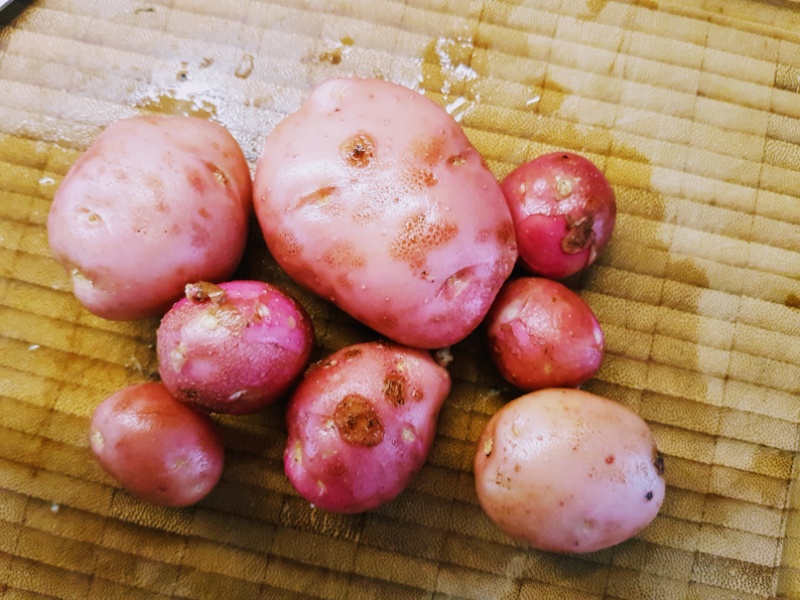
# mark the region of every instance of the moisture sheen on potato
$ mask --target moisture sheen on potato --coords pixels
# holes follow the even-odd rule
[[[284,456],[285,471],[295,489],[316,507],[333,512],[354,513],[370,510],[392,499],[401,493],[424,464],[433,443],[439,411],[450,390],[451,382],[448,372],[434,361],[429,352],[384,342],[368,342],[343,348],[311,367],[291,397],[287,413],[288,438]]]
[[[477,327],[518,258],[512,220],[498,182],[456,122],[437,104],[417,92],[386,81],[363,79],[334,79],[314,89],[297,112],[288,116],[270,132],[256,169],[254,198],[256,213],[271,253],[292,278],[390,339],[409,346],[432,349],[455,344]]]
[[[476,492],[481,506],[492,521],[510,537],[541,550],[569,553],[591,552],[615,545],[635,535],[653,520],[661,507],[665,495],[664,462],[648,426],[638,415],[619,403],[587,392],[573,389],[547,389],[526,394],[507,404],[491,417],[478,441],[474,462]]]
[[[130,493],[147,502],[168,506],[187,506],[197,502],[210,493],[221,477],[224,457],[224,450],[220,436],[208,416],[194,411],[173,398],[161,383],[143,383],[129,386],[111,395],[98,405],[92,416],[89,434],[90,447],[101,467],[124,486]]]
[[[199,280],[220,281],[229,278],[244,253],[252,201],[252,187],[248,165],[237,142],[221,125],[191,117],[138,116],[116,122],[105,129],[66,175],[57,191],[49,213],[47,228],[52,254],[71,276],[74,295],[89,311],[107,319],[128,320],[162,315],[181,295],[185,284]]]
[[[172,307],[162,319],[157,332],[157,351],[162,382],[176,398],[193,407],[213,412],[232,414],[254,413],[282,397],[301,375],[309,360],[314,340],[314,331],[310,317],[298,302],[276,286],[258,281],[232,281],[216,285],[204,281],[186,285],[186,296]]]

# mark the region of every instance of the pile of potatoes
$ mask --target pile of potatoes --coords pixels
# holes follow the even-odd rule
[[[75,296],[88,310],[104,318],[122,320],[158,316],[157,353],[161,381],[130,386],[100,402],[90,422],[89,445],[101,466],[135,496],[162,505],[187,506],[207,496],[221,477],[224,450],[209,413],[247,414],[286,399],[285,473],[297,492],[319,509],[345,513],[371,510],[399,495],[424,464],[434,441],[438,414],[452,386],[442,351],[480,328],[499,373],[524,394],[499,410],[489,421],[476,446],[474,466],[477,497],[487,516],[511,537],[533,547],[555,552],[587,552],[614,545],[636,534],[656,516],[664,498],[663,459],[645,422],[621,404],[576,389],[599,370],[604,350],[603,330],[586,302],[559,281],[593,263],[612,235],[616,211],[614,192],[600,171],[584,157],[568,152],[549,154],[522,165],[499,183],[455,121],[437,104],[415,91],[385,81],[353,78],[326,81],[269,133],[252,181],[242,150],[223,126],[189,117],[136,116],[110,125],[71,169],[58,189],[48,217],[51,252],[71,276]],[[315,340],[313,325],[303,306],[285,291],[264,281],[229,281],[243,255],[249,220],[254,211],[271,255],[290,278],[374,330],[380,340],[347,346],[309,366]]]

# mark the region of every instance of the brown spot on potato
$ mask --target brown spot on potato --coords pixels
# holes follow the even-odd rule
[[[402,374],[392,370],[386,377],[383,382],[382,391],[385,399],[394,407],[399,407],[405,403],[406,395],[406,381]]]
[[[347,361],[352,360],[358,357],[363,353],[361,349],[356,348],[345,349],[342,355],[342,358]]]
[[[426,169],[410,168],[404,171],[404,182],[411,190],[416,191],[424,190],[426,188],[432,187],[438,183],[439,179],[435,173]]]
[[[375,159],[375,148],[373,140],[366,134],[360,131],[360,133],[344,142],[340,147],[340,151],[343,158],[348,165],[353,167],[362,168],[366,167]]]
[[[432,219],[423,213],[417,213],[406,218],[401,225],[389,248],[389,254],[393,259],[406,262],[414,269],[420,269],[425,264],[428,252],[445,244],[454,238],[458,232],[458,226],[454,223],[446,221]]]
[[[333,418],[335,424],[340,435],[345,442],[355,445],[369,447],[375,446],[383,440],[384,434],[384,429],[377,412],[370,401],[366,398],[357,394],[349,394],[338,403],[334,411]]]
[[[211,173],[217,181],[227,188],[232,189],[233,187],[231,183],[230,179],[226,174],[219,166],[212,162],[208,161],[204,161],[204,165]]]
[[[199,223],[194,220],[191,224],[192,233],[191,236],[191,242],[193,246],[202,248],[208,246],[211,240],[211,235],[209,231]]]
[[[650,501],[653,499],[654,495],[652,491],[648,491],[645,496],[645,500],[649,502]]]
[[[443,155],[445,143],[445,138],[440,135],[427,137],[421,141],[413,144],[411,148],[412,156],[412,162],[418,163],[420,162],[431,167],[443,159]]]
[[[665,473],[665,466],[664,457],[661,453],[656,450],[655,455],[653,461],[654,466],[658,475],[662,477]]]
[[[186,176],[189,184],[192,189],[199,193],[203,193],[206,187],[204,179],[198,170],[193,169],[188,171]]]
[[[593,244],[596,236],[593,228],[593,217],[587,215],[574,221],[567,215],[567,231],[561,242],[561,246],[563,251],[568,254],[575,254],[583,250]]]
[[[205,219],[210,219],[211,215],[205,207],[201,207],[198,212],[199,216],[200,216]]]
[[[321,206],[330,202],[332,194],[336,191],[337,187],[333,185],[329,185],[318,189],[301,197],[295,206],[295,209],[299,209],[308,206]]]
[[[341,268],[349,270],[362,267],[367,263],[364,255],[357,251],[353,243],[346,241],[333,242],[322,257],[323,261],[331,268]]]
[[[456,167],[465,165],[467,161],[467,157],[466,153],[462,153],[453,155],[448,158],[447,161],[449,164]]]
[[[615,462],[615,458],[614,455],[607,455],[605,459],[605,463],[610,465],[614,463]]]
[[[277,231],[275,235],[270,241],[270,249],[273,255],[282,256],[288,259],[296,257],[299,254],[301,247],[293,231],[287,228],[282,228]]]
[[[228,300],[225,290],[213,283],[204,281],[194,283],[190,283],[185,286],[184,292],[187,299],[193,302],[210,302],[215,305],[220,305]]]

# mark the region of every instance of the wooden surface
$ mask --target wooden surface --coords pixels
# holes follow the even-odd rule
[[[800,598],[800,491],[797,486],[800,401],[800,7],[795,1],[689,0],[264,0],[17,0],[0,18],[0,598],[274,598],[733,599]],[[231,130],[253,165],[272,126],[296,107],[312,86],[334,75],[380,76],[420,90],[450,110],[500,178],[519,163],[552,149],[584,152],[602,168],[617,191],[620,215],[612,244],[594,267],[571,281],[593,308],[606,331],[608,352],[600,374],[585,387],[632,407],[649,422],[666,457],[668,492],[661,514],[635,539],[609,550],[580,557],[553,556],[515,546],[488,522],[475,502],[471,465],[474,441],[491,413],[513,395],[490,365],[478,333],[453,349],[454,392],[444,407],[430,462],[403,496],[372,513],[343,517],[315,511],[294,493],[281,469],[285,430],[281,405],[253,417],[223,418],[228,463],[220,486],[196,507],[181,510],[150,507],[130,497],[96,467],[85,436],[93,406],[121,386],[156,377],[153,342],[157,322],[113,323],[91,316],[72,298],[65,273],[50,257],[44,223],[61,177],[106,124],[142,112],[192,114],[217,120]],[[275,281],[298,295],[315,319],[320,354],[372,335],[335,310],[298,289],[276,268],[255,229],[239,275]]]

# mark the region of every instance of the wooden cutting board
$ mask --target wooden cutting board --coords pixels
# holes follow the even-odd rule
[[[800,3],[787,0],[130,0],[17,0],[0,18],[0,598],[272,598],[735,599],[800,598],[800,489],[797,484],[800,389]],[[584,387],[630,406],[649,422],[666,457],[668,489],[661,515],[635,539],[603,552],[571,558],[516,546],[489,523],[476,504],[471,466],[474,443],[488,417],[514,394],[491,367],[479,332],[453,348],[454,389],[441,414],[438,436],[428,464],[405,493],[385,507],[362,515],[338,516],[314,510],[293,491],[282,471],[283,406],[249,417],[221,418],[228,456],[222,482],[210,496],[192,509],[163,509],[143,504],[122,491],[92,460],[86,438],[88,419],[99,400],[124,385],[157,377],[153,343],[157,320],[120,324],[93,317],[73,299],[66,275],[49,254],[44,224],[59,180],[102,129],[118,118],[141,113],[193,114],[228,126],[253,166],[268,133],[317,82],[343,75],[383,77],[424,92],[454,115],[499,178],[520,163],[553,149],[583,152],[603,169],[617,192],[620,215],[612,243],[597,265],[569,281],[593,307],[607,335],[607,355],[599,375]],[[239,275],[278,283],[297,295],[315,319],[320,355],[374,335],[291,283],[270,258],[255,226]]]

